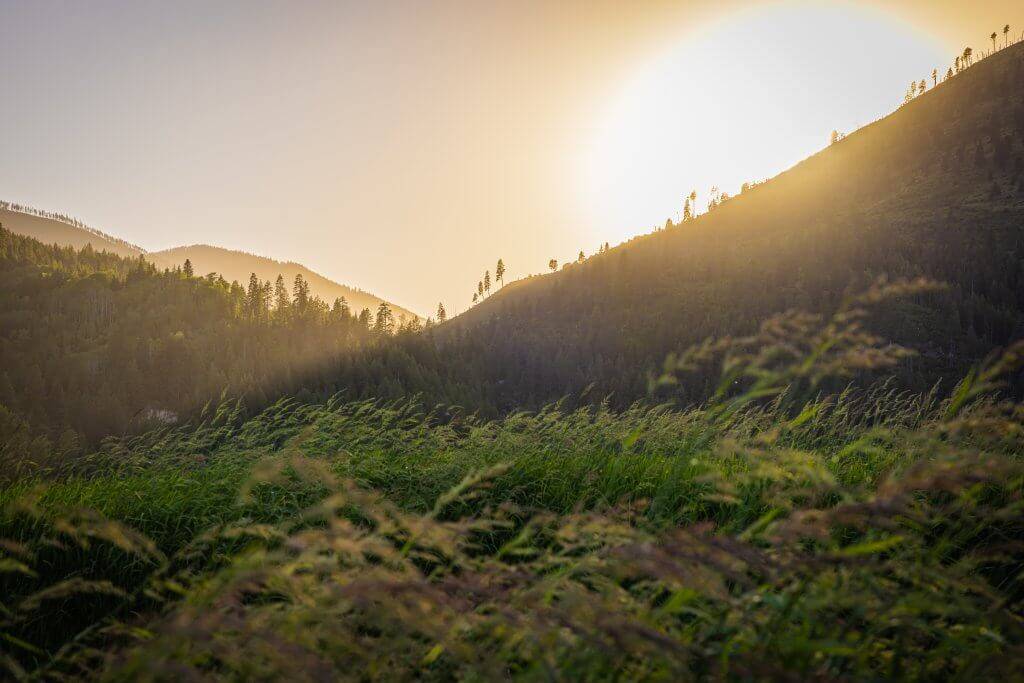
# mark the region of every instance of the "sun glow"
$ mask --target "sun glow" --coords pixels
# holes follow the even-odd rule
[[[926,78],[949,59],[941,42],[881,11],[835,2],[777,4],[739,12],[713,24],[697,27],[622,85],[603,109],[598,109],[581,155],[582,197],[597,239],[617,241],[680,217],[685,195],[696,189],[698,210],[704,211],[712,185],[734,194],[744,182],[761,180],[777,174],[826,145],[831,131],[849,132],[891,111],[901,100],[909,80]]]

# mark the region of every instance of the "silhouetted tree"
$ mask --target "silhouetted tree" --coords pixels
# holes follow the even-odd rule
[[[488,295],[491,288],[491,279],[490,275],[489,270],[485,272],[483,282],[483,286],[484,290]]]
[[[969,46],[964,49],[962,62],[969,66],[973,63],[973,49]]]
[[[937,69],[933,69],[932,75],[933,83],[933,87],[937,86],[938,71]]]
[[[997,33],[993,32],[990,36],[991,41],[993,45],[993,52],[995,52],[996,48]]]
[[[475,292],[474,291],[472,298],[473,305],[474,303],[475,305],[478,301],[478,294]]]
[[[683,213],[682,218],[683,222],[689,221],[692,217],[692,212],[689,195],[687,196],[684,201]]]
[[[477,292],[478,296],[482,299],[483,298],[484,290],[484,285],[482,280],[478,282]]]
[[[191,278],[194,276],[194,271],[193,266],[190,259],[186,259],[183,265],[183,272],[186,278]]]
[[[1010,25],[1006,24],[1003,29],[1004,39],[1004,48],[1008,46],[1008,36],[1010,29]]]
[[[503,279],[505,272],[505,267],[501,258],[499,258],[497,262],[495,276],[496,280],[501,282],[502,286],[504,285]]]
[[[550,259],[548,265],[549,268],[553,273],[556,269],[557,271],[558,263],[556,259]]]
[[[583,251],[581,250],[578,255],[577,262],[582,264],[585,260],[585,255]]]
[[[441,323],[445,322],[447,318],[447,314],[443,303],[439,303],[437,310],[437,322]]]

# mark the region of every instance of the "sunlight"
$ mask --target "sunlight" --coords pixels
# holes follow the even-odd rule
[[[825,146],[833,128],[846,133],[886,114],[899,105],[910,79],[930,77],[933,68],[945,65],[950,59],[940,42],[884,12],[842,3],[788,3],[739,12],[690,32],[680,42],[637,71],[597,112],[588,130],[580,159],[581,198],[596,239],[618,241],[681,217],[684,195],[696,189],[699,212],[706,207],[712,185],[733,195],[744,182],[762,180],[780,172]]]

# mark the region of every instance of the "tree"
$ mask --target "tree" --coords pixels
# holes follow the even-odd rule
[[[578,263],[583,263],[585,260],[585,255],[583,251],[584,250],[580,250],[577,260]]]
[[[926,90],[926,82],[923,78],[919,83],[918,88],[919,94],[923,94]]]
[[[684,200],[683,214],[682,219],[684,222],[688,221],[692,219],[692,212],[689,195]]]
[[[478,294],[475,292],[474,291],[472,298],[473,305],[474,303],[475,305],[478,301]]]
[[[691,218],[696,217],[696,209],[697,205],[696,202],[697,198],[697,194],[696,190],[692,190],[689,196],[690,203],[691,207]]]
[[[190,259],[186,259],[183,265],[183,272],[186,278],[192,278],[194,275],[194,271],[193,266]]]
[[[938,71],[937,69],[933,69],[932,75],[933,83],[933,87],[937,86]]]
[[[495,279],[501,282],[502,286],[504,285],[503,279],[505,272],[505,267],[501,258],[499,258],[496,266]]]
[[[990,36],[993,46],[993,53],[996,49],[997,32],[993,32]]]
[[[960,72],[962,68],[962,60],[961,56],[957,56],[955,59],[954,64],[956,73]]]
[[[445,322],[447,318],[447,314],[443,303],[439,303],[437,310],[437,322],[441,323]]]
[[[290,297],[284,282],[283,275],[279,274],[274,285],[274,318],[278,321],[283,322],[287,320],[291,304]]]
[[[485,272],[483,283],[484,291],[489,294],[491,287],[491,279],[490,275],[489,270]]]
[[[394,329],[394,319],[392,311],[386,302],[382,301],[378,308],[374,325],[374,331],[383,335],[390,335]]]
[[[255,273],[251,273],[246,296],[246,311],[248,316],[251,320],[255,321],[260,319],[265,308],[265,304],[263,294],[263,288],[262,284]]]
[[[482,280],[478,282],[477,293],[480,298],[483,298],[484,292],[484,285]]]
[[[309,284],[303,277],[301,273],[297,273],[294,280],[293,287],[293,307],[297,316],[302,317],[307,311],[309,307]]]
[[[558,263],[556,259],[550,259],[548,265],[549,268],[553,273],[556,269],[557,271]]]
[[[954,73],[952,67],[951,67],[947,70],[946,79],[946,80],[950,79],[953,77]]]
[[[1003,29],[1004,39],[1004,48],[1008,46],[1008,36],[1010,29],[1010,25],[1006,24]]]
[[[973,57],[973,52],[972,48],[968,46],[964,50],[962,63],[965,63],[968,67],[972,65]]]

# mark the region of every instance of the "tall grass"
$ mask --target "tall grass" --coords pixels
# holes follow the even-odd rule
[[[108,442],[94,455],[46,477],[21,478],[0,492],[1,665],[14,677],[158,680],[182,678],[424,680],[975,679],[1015,675],[1023,653],[1024,407],[994,399],[1000,376],[1022,360],[1020,345],[977,369],[949,396],[900,394],[884,381],[860,390],[835,381],[892,367],[906,352],[864,333],[859,322],[873,299],[921,291],[927,283],[881,285],[825,320],[794,314],[770,320],[755,337],[711,343],[668,361],[661,387],[699,363],[717,363],[724,378],[711,401],[690,409],[640,403],[627,410],[548,408],[488,422],[456,408],[427,408],[414,398],[395,402],[333,400],[313,407],[284,400],[249,421],[230,401],[210,410],[199,424]]]

